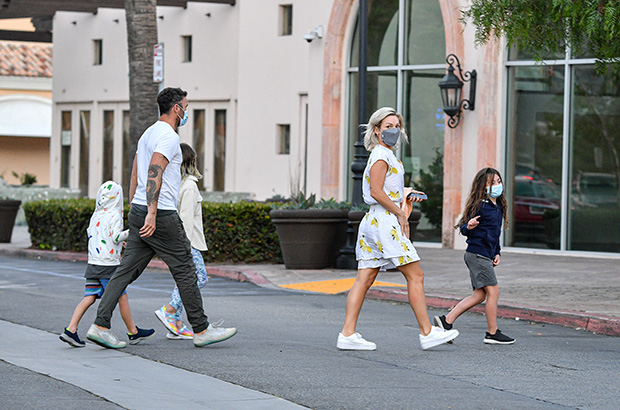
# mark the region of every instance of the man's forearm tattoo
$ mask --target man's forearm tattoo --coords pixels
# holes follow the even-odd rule
[[[163,172],[161,166],[153,164],[149,166],[148,173],[148,177],[146,187],[146,194],[147,206],[150,206],[152,203],[157,202],[159,197]]]

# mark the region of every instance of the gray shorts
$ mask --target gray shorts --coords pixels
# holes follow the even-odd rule
[[[468,252],[466,252],[464,256],[464,260],[470,272],[470,277],[473,290],[484,288],[486,286],[493,286],[498,285],[492,260],[484,256]]]

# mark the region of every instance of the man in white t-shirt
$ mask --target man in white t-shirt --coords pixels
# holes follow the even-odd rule
[[[110,329],[112,313],[126,287],[140,276],[155,254],[167,264],[176,283],[189,321],[194,331],[194,345],[198,347],[227,340],[236,334],[236,328],[220,328],[209,323],[203,309],[202,298],[197,282],[190,244],[177,211],[177,204],[181,178],[180,167],[182,160],[179,137],[176,131],[177,127],[186,124],[188,117],[187,93],[179,88],[166,88],[159,93],[157,100],[161,115],[158,121],[146,130],[139,140],[132,171],[129,198],[131,208],[128,216],[129,236],[121,264],[110,280],[99,305],[95,322],[86,334],[88,339],[106,348],[122,348],[127,344],[117,339]]]

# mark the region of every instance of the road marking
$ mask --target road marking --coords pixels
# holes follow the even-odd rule
[[[298,283],[279,285],[280,287],[290,289],[310,291],[314,292],[332,294],[337,294],[349,290],[355,281],[355,278],[350,278],[346,279],[339,279],[320,281]],[[372,286],[374,287],[378,286],[399,287],[406,287],[406,285],[386,282],[375,281]]]

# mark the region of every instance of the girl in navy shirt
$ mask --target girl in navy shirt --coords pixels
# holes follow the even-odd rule
[[[470,273],[470,277],[473,289],[473,294],[459,302],[447,315],[435,316],[434,321],[437,326],[447,330],[451,329],[454,322],[458,317],[470,309],[486,300],[485,312],[488,326],[488,330],[483,341],[488,344],[511,344],[516,341],[502,333],[497,326],[497,309],[499,290],[494,269],[500,262],[500,247],[499,243],[503,219],[505,219],[507,204],[503,191],[502,178],[496,169],[488,167],[480,170],[475,176],[463,215],[455,228],[460,230],[461,234],[467,237],[467,247],[464,259]]]

